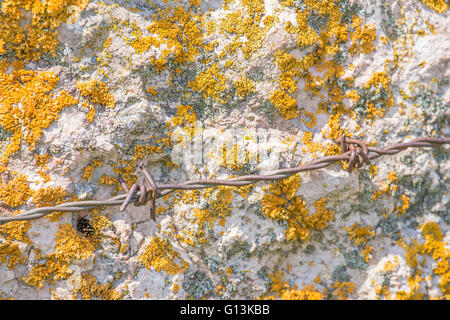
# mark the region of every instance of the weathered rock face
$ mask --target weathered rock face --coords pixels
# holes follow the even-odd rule
[[[426,1],[275,0],[175,1],[3,0],[0,18],[0,216],[7,216],[72,200],[106,199],[124,192],[117,178],[120,173],[130,187],[142,176],[135,163],[143,161],[158,183],[175,183],[197,178],[227,178],[239,175],[263,173],[342,152],[332,140],[345,135],[382,147],[421,136],[449,137],[450,69],[450,12],[444,0]],[[130,206],[121,213],[117,205],[71,213],[55,213],[35,220],[10,222],[0,226],[0,297],[20,299],[248,299],[272,297],[286,299],[356,299],[449,298],[450,166],[448,147],[408,149],[396,155],[382,157],[348,174],[343,162],[276,181],[260,182],[246,187],[221,187],[172,193],[157,200],[156,223],[150,219],[148,206]],[[82,216],[89,222],[79,225]]]

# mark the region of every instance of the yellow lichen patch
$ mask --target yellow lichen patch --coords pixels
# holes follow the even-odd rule
[[[105,174],[101,176],[99,180],[99,184],[101,184],[109,186],[118,184],[118,180]]]
[[[103,285],[98,283],[96,279],[93,275],[89,274],[85,274],[81,277],[80,286],[74,290],[76,295],[80,295],[82,299],[89,300],[97,298],[103,300],[119,300],[122,296],[122,294],[114,289],[110,283],[105,284]]]
[[[12,180],[5,184],[0,182],[0,200],[6,205],[12,208],[18,207],[19,206],[25,204],[32,194],[32,192],[28,185],[27,176],[21,174],[17,174]]]
[[[205,232],[204,228],[206,223],[210,230],[218,219],[220,220],[231,215],[233,195],[232,192],[234,189],[233,187],[219,186],[218,188],[212,189],[206,189],[201,196],[208,200],[209,205],[207,209],[202,209],[194,208],[195,224],[199,225],[198,226],[198,231],[196,235],[198,243],[205,243],[208,241],[205,237]]]
[[[161,10],[159,7],[157,13],[153,15],[152,23],[147,29],[151,34],[155,34],[159,37],[160,47],[166,47],[160,59],[165,59],[170,54],[174,56],[174,62],[178,64],[184,65],[189,62],[193,62],[200,52],[200,49],[204,47],[203,39],[204,35],[200,27],[204,19],[201,15],[186,11],[183,6],[175,6]],[[158,68],[162,71],[165,67],[165,63]]]
[[[382,271],[385,272],[389,272],[397,269],[399,265],[399,256],[397,255],[394,256],[394,261],[388,260],[385,264]]]
[[[44,1],[38,0],[6,0],[1,3],[0,26],[0,55],[10,51],[14,52],[19,59],[32,60],[37,60],[41,57],[43,53],[49,53],[56,58],[56,50],[58,43],[56,38],[58,34],[57,29],[65,22],[70,20],[73,24],[74,20],[70,10],[77,6],[77,11],[82,11],[88,4],[90,0],[48,0]]]
[[[195,130],[195,125],[197,121],[197,116],[191,105],[177,105],[177,113],[172,119],[172,123],[168,122],[169,129],[176,126],[182,126],[183,131],[189,138],[193,138],[197,132]],[[183,137],[181,136],[175,138],[170,130],[169,135],[174,142],[183,142]],[[181,141],[177,141],[178,138]]]
[[[67,196],[67,191],[61,187],[57,186],[58,187],[45,187],[33,192],[33,202],[39,207],[50,206],[54,206],[59,204],[63,202],[65,197]]]
[[[377,175],[378,171],[378,166],[377,166],[373,164],[372,163],[369,167],[369,174],[371,178],[375,177]]]
[[[237,95],[242,98],[246,97],[255,91],[255,83],[248,78],[243,76],[234,82],[234,87],[235,85]]]
[[[349,297],[354,291],[355,287],[356,287],[354,283],[350,282],[342,282],[336,281],[335,283],[331,285],[331,288],[335,290],[332,293],[337,299],[342,300],[347,300]]]
[[[380,196],[384,194],[391,195],[394,190],[395,192],[398,188],[398,178],[395,171],[393,171],[388,174],[388,178],[382,182],[381,188],[380,189],[375,191],[371,196],[371,201],[373,201],[379,198]]]
[[[132,161],[135,162],[143,159],[149,155],[157,153],[161,153],[163,152],[162,143],[163,139],[159,139],[161,140],[156,141],[156,146],[150,145],[137,145],[133,148],[133,152]]]
[[[84,82],[77,81],[76,85],[82,96],[87,97],[91,103],[96,104],[100,104],[108,106],[109,108],[113,108],[115,106],[115,102],[113,94],[109,92],[109,90],[106,84],[96,79],[92,79]]]
[[[400,203],[397,207],[397,209],[398,215],[402,215],[405,214],[410,205],[410,198],[404,195],[400,195]]]
[[[375,231],[369,226],[363,227],[359,227],[359,223],[355,223],[351,227],[343,229],[348,233],[349,237],[354,243],[357,246],[364,244],[366,245],[361,249],[360,254],[364,259],[367,263],[370,257],[370,254],[374,247],[368,245],[367,242],[372,239],[375,235]]]
[[[84,260],[92,256],[98,243],[95,239],[85,238],[75,231],[71,224],[65,224],[55,233],[56,241],[54,251],[43,258],[45,262],[34,265],[27,276],[23,278],[23,281],[28,284],[41,288],[45,282],[52,282],[61,279],[66,279],[74,272],[69,268],[72,263],[77,261]]]
[[[265,295],[259,298],[261,299],[270,300],[274,300],[278,298],[282,300],[323,300],[325,296],[322,292],[316,290],[314,284],[305,286],[301,289],[298,289],[296,285],[292,288],[287,281],[282,281],[282,277],[281,270],[278,270],[276,273],[267,275],[271,281],[270,291],[274,295]]]
[[[35,149],[37,142],[43,133],[43,129],[48,128],[52,122],[58,119],[60,113],[64,108],[78,103],[78,101],[64,90],[60,91],[58,95],[52,92],[56,86],[59,78],[51,72],[44,72],[18,69],[14,69],[9,73],[5,73],[7,65],[4,62],[0,67],[0,91],[2,94],[0,100],[0,125],[5,130],[11,133],[10,141],[3,152],[3,156],[0,159],[0,171],[5,171],[9,156],[20,150],[22,139],[26,142],[31,151]]]
[[[333,211],[326,209],[326,198],[323,198],[313,203],[316,210],[315,214],[310,215],[305,203],[301,197],[295,195],[300,183],[300,179],[297,174],[290,177],[279,181],[264,188],[266,192],[261,200],[262,212],[265,215],[275,220],[283,220],[288,222],[288,226],[285,232],[287,240],[310,240],[310,234],[313,229],[320,230],[327,227],[329,222],[333,219],[334,215]]]
[[[407,292],[403,290],[397,291],[395,295],[395,300],[423,300],[424,296],[424,293],[420,292],[420,282],[424,279],[417,275],[417,273],[414,277],[412,276],[408,276],[408,284],[410,289],[409,292]]]
[[[375,288],[375,292],[377,296],[378,301],[379,300],[383,297],[385,298],[383,299],[389,300],[391,299],[391,295],[389,289],[387,285],[383,284],[384,285],[376,285]]]
[[[316,290],[314,286],[314,284],[307,286],[299,290],[291,289],[284,290],[281,294],[281,299],[284,300],[323,300],[324,296],[322,292]]]
[[[67,195],[67,191],[58,186],[53,188],[51,187],[45,187],[33,192],[33,201],[38,207],[53,206],[57,205],[63,202]],[[58,220],[58,218],[64,213],[56,211],[51,214],[47,216],[49,220],[54,222]]]
[[[259,49],[263,47],[266,34],[273,25],[275,21],[275,17],[266,15],[263,20],[264,13],[264,4],[260,1],[249,1],[245,0],[241,2],[245,10],[233,10],[225,15],[220,22],[219,32],[229,41],[222,52],[220,53],[219,57],[222,58],[229,53],[233,55],[237,53],[239,47],[242,54],[245,59],[250,59]],[[225,9],[227,6],[223,5]]]
[[[449,9],[449,5],[443,0],[420,0],[421,2],[425,4],[432,9],[439,13],[443,13],[447,11]]]
[[[292,119],[298,117],[297,101],[281,89],[278,89],[272,92],[271,92],[269,100],[275,107],[283,117],[286,120]]]
[[[362,27],[362,29],[360,25],[357,26],[355,31],[352,33],[350,37],[353,42],[351,47],[349,49],[350,55],[354,55],[360,52],[367,54],[375,50],[373,43],[376,38],[376,28],[373,24],[369,24]]]
[[[422,235],[425,241],[421,244],[415,240],[411,240],[411,244],[406,244],[402,239],[398,243],[405,251],[405,259],[409,266],[413,268],[414,274],[409,277],[409,292],[402,291],[397,292],[396,299],[422,299],[424,296],[423,290],[421,290],[420,282],[424,281],[424,278],[420,277],[424,272],[419,268],[426,262],[425,256],[430,256],[433,260],[432,274],[429,277],[439,276],[440,280],[439,285],[442,295],[434,298],[443,299],[450,299],[450,268],[449,264],[450,258],[450,250],[445,246],[448,244],[443,242],[443,235],[437,223],[433,222],[428,222],[421,227]]]
[[[118,165],[113,167],[112,170],[117,175],[121,174],[125,182],[128,186],[130,186],[137,182],[138,177],[136,176],[135,171],[136,167],[134,162],[130,160],[128,160],[118,159]],[[116,187],[116,188],[114,192],[116,192],[120,186],[120,182],[119,184],[117,180]]]
[[[87,109],[88,109],[88,113],[86,115],[86,119],[91,123],[93,122],[96,112],[96,110],[94,106],[89,104],[87,101],[83,101],[83,102],[82,106]]]
[[[301,119],[304,124],[309,128],[311,129],[316,126],[317,122],[317,117],[314,113],[306,111],[307,110],[302,110],[302,117]]]
[[[84,168],[84,171],[82,176],[82,180],[87,181],[89,181],[92,177],[94,171],[96,167],[100,167],[102,164],[102,162],[100,160],[96,159],[94,159],[91,163]]]
[[[154,96],[157,95],[158,92],[155,90],[153,86],[149,86],[147,89],[147,92]]]
[[[213,64],[212,66],[203,72],[196,76],[195,80],[188,83],[188,87],[195,91],[202,93],[204,98],[211,98],[217,102],[220,98],[220,94],[224,92],[226,88],[225,83],[227,78],[221,73],[217,64]]]
[[[95,232],[94,235],[99,235],[105,229],[112,226],[111,222],[107,216],[101,214],[100,209],[97,208],[90,211],[91,217],[91,218],[90,222]]]
[[[436,263],[435,267],[433,269],[433,273],[440,276],[440,281],[439,286],[443,295],[446,299],[450,298],[450,267],[449,263],[450,259],[450,249],[446,248],[444,242],[442,242],[442,233],[436,222],[430,222],[422,226],[422,234],[426,242],[421,246],[420,250],[421,254],[430,255]]]
[[[147,269],[153,269],[158,272],[164,271],[167,275],[173,275],[184,272],[187,267],[187,262],[180,257],[179,253],[175,251],[169,241],[170,240],[165,239],[163,240],[158,237],[154,237],[150,243],[147,246],[145,250],[138,258],[138,262],[142,263]]]
[[[42,155],[35,154],[34,156],[36,163],[36,165],[40,167],[37,172],[38,172],[44,183],[50,181],[50,177],[47,172],[48,170],[48,160],[51,158],[50,155],[46,154]]]
[[[367,118],[370,119],[380,118],[384,116],[388,108],[394,105],[394,99],[391,90],[390,91],[391,80],[386,74],[385,72],[375,72],[366,84],[365,87],[366,89],[371,88],[375,88],[375,93],[379,95],[382,90],[384,93],[376,103],[372,101],[369,102],[367,106]],[[377,108],[375,104],[381,105],[381,108]]]
[[[23,264],[26,262],[26,256],[20,247],[20,243],[27,244],[31,244],[31,240],[29,238],[26,233],[31,226],[31,223],[28,221],[13,221],[0,226],[0,264],[7,263],[7,267],[12,270],[18,263]]]
[[[177,293],[180,289],[181,288],[179,284],[175,283],[174,283],[172,287],[172,291],[173,293]]]
[[[346,230],[348,234],[350,239],[354,242],[354,244],[358,246],[362,244],[367,242],[375,236],[375,231],[370,228],[372,227],[368,226],[364,227],[360,227],[360,223],[356,223],[351,226],[352,227],[346,228],[343,229]]]

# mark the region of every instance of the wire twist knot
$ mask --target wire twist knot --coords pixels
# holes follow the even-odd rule
[[[140,179],[139,183],[133,185],[129,189],[121,175],[118,176],[118,179],[123,189],[127,194],[126,198],[120,207],[121,212],[125,210],[134,198],[139,194],[138,199],[134,201],[134,205],[138,207],[143,206],[150,202],[150,216],[153,221],[156,221],[156,199],[158,196],[158,188],[153,178],[148,170],[144,165],[143,162],[138,164],[138,168],[141,170],[144,175],[144,177]],[[148,182],[150,186],[146,189],[145,182]]]
[[[365,164],[370,165],[369,150],[365,143],[360,140],[347,138],[344,134],[341,138],[336,139],[336,143],[340,144],[343,154],[341,155],[345,157],[348,163],[347,171],[352,173],[353,168],[361,168]]]

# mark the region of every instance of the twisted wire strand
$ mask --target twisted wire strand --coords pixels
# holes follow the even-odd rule
[[[55,212],[76,212],[100,207],[120,205],[123,212],[130,202],[139,205],[144,205],[149,201],[158,199],[178,190],[189,190],[202,189],[220,186],[245,186],[262,181],[271,181],[284,179],[300,172],[321,169],[340,161],[348,161],[348,172],[352,171],[354,167],[359,168],[373,160],[385,155],[393,155],[411,147],[435,147],[450,143],[450,138],[442,138],[420,137],[407,142],[394,144],[384,148],[368,147],[360,140],[347,138],[343,136],[334,142],[341,146],[343,153],[339,155],[326,156],[295,167],[279,169],[262,175],[254,174],[224,179],[194,179],[174,184],[156,184],[153,179],[142,163],[137,166],[144,172],[146,179],[150,184],[150,188],[145,188],[143,181],[128,188],[120,175],[118,180],[126,193],[104,200],[92,200],[68,202],[49,207],[39,207],[14,216],[0,217],[0,225],[9,222],[37,219]],[[154,206],[151,209],[152,220],[154,218]]]

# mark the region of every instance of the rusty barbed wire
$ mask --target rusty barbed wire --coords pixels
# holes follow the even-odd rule
[[[157,184],[142,162],[137,165],[138,169],[143,173],[144,177],[137,183],[128,188],[122,176],[118,175],[118,181],[126,193],[104,200],[91,200],[68,202],[49,207],[39,207],[14,216],[0,217],[0,225],[9,222],[36,219],[55,212],[78,212],[99,207],[120,205],[120,211],[124,211],[132,203],[136,206],[142,206],[150,202],[150,216],[152,220],[156,221],[156,199],[163,197],[177,190],[189,190],[202,189],[220,186],[230,186],[241,187],[263,181],[281,180],[300,172],[320,169],[340,161],[346,161],[348,165],[347,171],[351,172],[354,168],[360,168],[365,164],[369,165],[371,161],[385,155],[393,155],[411,147],[435,147],[445,144],[450,144],[450,138],[442,138],[420,137],[404,143],[398,143],[385,148],[369,147],[362,141],[343,136],[333,141],[340,146],[343,153],[339,155],[326,156],[295,167],[279,169],[262,175],[255,174],[225,179],[197,179],[189,180],[176,184]],[[150,186],[146,188],[145,183],[146,181]]]

